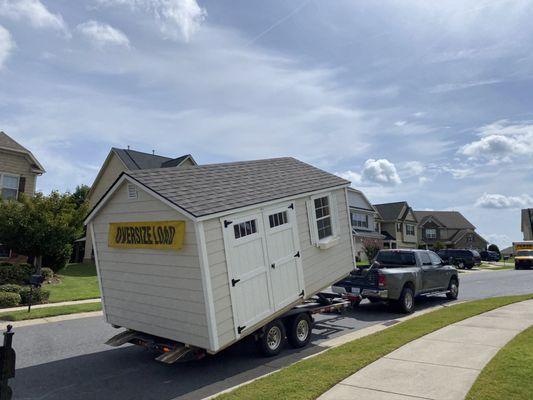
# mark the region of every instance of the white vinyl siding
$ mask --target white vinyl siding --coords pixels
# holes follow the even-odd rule
[[[138,200],[129,199],[127,184],[123,184],[114,194],[92,221],[95,236],[99,270],[102,282],[102,294],[106,316],[109,323],[168,338],[209,349],[209,342],[205,304],[195,229],[194,223],[142,190],[138,190]],[[159,221],[183,219],[186,223],[184,244],[181,250],[175,251],[148,249],[121,249],[107,247],[109,222]]]

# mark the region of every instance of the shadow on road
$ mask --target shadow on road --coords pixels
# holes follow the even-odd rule
[[[166,400],[173,399],[198,399],[260,376],[322,350],[317,344],[325,340],[368,326],[386,322],[398,318],[401,314],[391,313],[386,304],[370,304],[365,301],[356,310],[348,310],[344,315],[330,314],[317,316],[312,345],[306,348],[298,350],[287,348],[279,356],[267,359],[258,355],[251,339],[245,340],[216,355],[198,361],[168,366],[154,361],[154,354],[141,348],[130,346],[60,360],[19,369],[13,384],[16,399],[55,399],[82,400],[96,399],[100,400],[115,399],[119,400],[148,399]],[[429,298],[418,301],[418,309],[423,309],[446,302],[446,298]]]

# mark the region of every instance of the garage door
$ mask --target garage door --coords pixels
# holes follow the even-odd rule
[[[298,240],[296,214],[292,202],[279,206],[262,210],[235,218],[223,220],[232,303],[235,320],[235,328],[237,336],[245,329],[254,325],[273,313],[298,299],[303,289],[303,277],[300,254],[298,248]]]

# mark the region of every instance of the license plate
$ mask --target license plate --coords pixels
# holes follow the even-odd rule
[[[360,288],[353,288],[352,286],[351,291],[351,293],[354,294],[360,294]]]

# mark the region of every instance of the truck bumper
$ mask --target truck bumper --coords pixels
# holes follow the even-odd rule
[[[364,297],[368,297],[386,299],[388,298],[388,290],[384,289],[363,289],[360,294]]]

